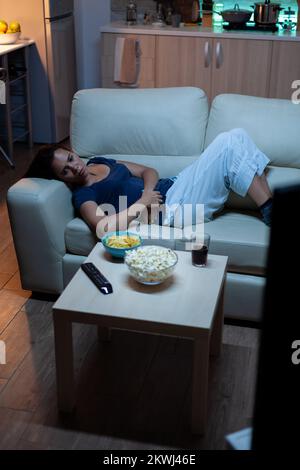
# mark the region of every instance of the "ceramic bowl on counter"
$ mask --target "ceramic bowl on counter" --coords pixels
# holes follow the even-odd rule
[[[12,33],[0,34],[0,45],[8,45],[16,43],[19,39],[21,34],[20,32],[14,32],[16,33]]]

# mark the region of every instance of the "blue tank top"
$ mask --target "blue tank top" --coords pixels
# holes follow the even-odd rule
[[[127,167],[113,159],[98,156],[90,159],[87,165],[94,164],[104,164],[110,167],[110,172],[107,177],[98,182],[86,187],[78,187],[73,190],[73,202],[74,206],[78,211],[83,203],[89,201],[93,201],[99,205],[107,203],[113,205],[117,213],[119,212],[119,196],[127,196],[127,207],[133,204],[141,197],[144,186],[143,178],[133,176]],[[163,204],[165,201],[165,197],[168,190],[172,185],[174,181],[169,178],[163,178],[158,180],[154,190],[159,191],[163,197]]]

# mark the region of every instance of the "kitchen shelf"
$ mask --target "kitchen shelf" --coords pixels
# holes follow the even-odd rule
[[[20,141],[22,139],[28,135],[29,135],[29,131],[26,131],[22,132],[18,134],[17,135],[14,139],[13,137],[13,143]]]
[[[20,80],[22,79],[26,79],[27,75],[27,73],[25,73],[21,75],[20,76],[15,78],[11,80],[9,80],[9,84],[10,86],[14,84]]]
[[[14,167],[13,152],[15,142],[26,139],[30,148],[33,146],[32,133],[31,106],[28,63],[29,65],[29,48],[25,46],[18,49],[6,52],[0,56],[0,67],[4,68],[7,72],[5,81],[6,85],[6,103],[1,110],[1,117],[0,115],[1,126],[0,145],[4,147],[2,154],[11,166]]]
[[[24,110],[27,106],[27,102],[26,104],[23,104],[15,108],[12,108],[11,111],[11,115],[12,115],[22,110],[23,108]]]

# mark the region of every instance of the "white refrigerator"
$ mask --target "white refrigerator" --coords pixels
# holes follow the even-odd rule
[[[31,46],[29,73],[31,84],[32,118],[33,128],[33,141],[39,143],[54,143],[62,141],[69,136],[70,114],[73,95],[77,91],[73,7],[73,0],[0,0],[0,7],[1,17],[9,22],[15,20],[21,22],[22,32],[21,37],[35,39],[35,46]]]

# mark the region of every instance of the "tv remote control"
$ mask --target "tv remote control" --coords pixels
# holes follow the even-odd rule
[[[82,269],[97,287],[103,294],[108,294],[113,292],[112,286],[108,280],[105,277],[93,263],[83,263],[81,266]]]

